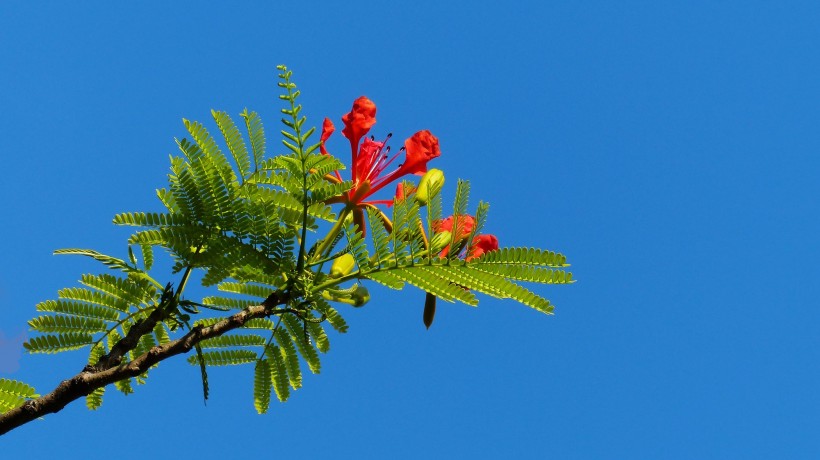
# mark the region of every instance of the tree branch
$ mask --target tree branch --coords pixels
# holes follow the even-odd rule
[[[243,326],[248,320],[265,317],[284,312],[276,310],[276,306],[285,304],[289,298],[286,293],[277,291],[269,296],[261,305],[249,307],[208,327],[195,327],[181,338],[153,348],[130,362],[119,365],[114,364],[107,368],[87,367],[73,377],[63,381],[50,393],[35,399],[30,400],[18,407],[0,415],[0,435],[31,421],[48,414],[58,412],[71,402],[87,395],[97,389],[127,378],[135,377],[145,372],[152,366],[173,356],[189,352],[195,345],[204,340],[216,337]],[[114,348],[127,349],[128,343],[122,343],[132,335],[129,335],[116,344]],[[146,329],[151,332],[153,326]]]
[[[152,332],[156,324],[162,321],[167,313],[165,310],[165,305],[160,305],[154,309],[148,317],[138,322],[130,328],[127,335],[121,339],[110,349],[109,353],[103,356],[93,365],[90,364],[83,369],[84,372],[100,372],[111,368],[120,364],[123,357],[137,346],[141,337]]]

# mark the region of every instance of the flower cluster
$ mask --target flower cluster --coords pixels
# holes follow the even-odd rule
[[[404,141],[404,146],[397,152],[391,154],[391,148],[387,144],[392,134],[379,141],[367,135],[376,122],[376,106],[369,98],[362,96],[354,101],[351,111],[342,117],[343,125],[342,134],[350,142],[351,156],[351,175],[352,187],[342,195],[327,200],[328,204],[338,203],[344,206],[335,230],[339,230],[342,221],[350,215],[361,231],[365,232],[364,213],[365,208],[379,209],[375,205],[393,205],[393,200],[371,199],[372,195],[401,178],[410,174],[423,176],[418,186],[405,187],[399,182],[394,200],[408,199],[412,195],[421,206],[426,205],[432,189],[440,187],[444,180],[443,172],[434,168],[428,171],[427,163],[440,155],[439,141],[429,130],[420,130]],[[430,240],[426,242],[428,254],[442,257],[462,257],[468,262],[498,248],[498,240],[494,235],[484,234],[475,235],[470,245],[468,240],[475,227],[475,218],[466,214],[456,217],[452,216],[432,222]],[[345,277],[353,268],[352,256],[348,254],[335,260],[330,277]],[[322,128],[320,152],[329,156],[326,143],[336,129],[333,122],[325,117]],[[428,293],[425,303],[424,322],[428,328],[432,322],[435,312],[435,297]],[[335,235],[332,230],[317,253],[322,256]],[[367,300],[342,298],[336,298],[331,296],[332,300],[347,301],[355,306],[360,306]],[[324,177],[330,181],[339,183],[343,181],[341,174],[336,171]],[[392,222],[379,210],[388,232],[392,230]],[[393,165],[403,152],[404,158],[400,164]]]
[[[402,177],[410,174],[423,175],[427,170],[427,163],[440,155],[439,141],[429,130],[418,131],[405,141],[403,147],[395,154],[390,154],[391,148],[386,144],[393,135],[389,133],[383,141],[376,141],[374,137],[365,137],[376,121],[376,105],[369,99],[363,96],[354,101],[352,111],[342,117],[344,128],[341,133],[349,140],[351,148],[351,165],[353,186],[340,201],[353,208],[361,209],[370,204],[390,204],[393,200],[384,200],[364,201],[384,187]],[[321,152],[328,155],[325,144],[336,128],[330,119],[326,118],[323,123],[321,138],[322,143]],[[405,160],[389,172],[386,172],[403,151]],[[338,171],[335,174],[336,179],[342,181]]]
[[[400,151],[390,155],[391,148],[386,144],[393,135],[389,133],[382,142],[366,136],[376,122],[376,105],[368,97],[362,96],[354,101],[351,111],[342,117],[343,124],[342,135],[349,140],[351,151],[351,178],[353,185],[350,190],[341,196],[333,198],[328,202],[345,204],[345,210],[353,213],[353,221],[364,231],[364,209],[379,204],[391,205],[393,200],[367,200],[375,193],[404,176],[412,174],[424,176],[419,187],[417,198],[421,198],[422,204],[426,204],[428,183],[443,181],[443,174],[437,169],[426,175],[428,162],[440,156],[439,140],[428,130],[418,131],[405,141]],[[466,238],[471,234],[475,223],[472,216],[464,215],[457,218],[459,229],[453,236],[453,216],[433,223],[434,233],[449,232],[456,241],[459,252],[467,246]],[[498,239],[493,235],[476,235],[464,260],[469,261],[498,248]],[[330,118],[325,118],[322,128],[320,152],[325,155],[329,154],[325,144],[336,129]],[[396,192],[396,198],[403,199],[413,191],[404,190],[400,183]],[[342,177],[336,170],[333,175],[327,176],[328,180],[341,183]],[[405,161],[388,171],[403,151]],[[447,257],[450,249],[449,244],[440,253],[440,257]]]

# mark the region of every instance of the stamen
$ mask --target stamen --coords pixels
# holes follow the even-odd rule
[[[388,174],[383,174],[386,169],[396,160],[401,152],[406,150],[405,147],[401,147],[396,154],[390,155],[392,151],[390,146],[387,145],[388,141],[393,137],[393,132],[387,134],[382,142],[375,141],[375,136],[371,135],[369,141],[376,144],[369,153],[367,158],[360,158],[360,160],[367,160],[359,163],[363,167],[354,173],[357,184],[368,182],[370,183],[370,194],[387,183],[395,179],[399,169],[395,169]]]
[[[382,175],[383,171],[398,158],[400,152],[392,156],[389,160],[385,162],[381,162],[381,164],[377,176],[381,176],[371,183],[374,189],[380,184],[381,184],[394,173],[399,170],[397,169],[386,175]],[[399,164],[399,169],[401,166]]]
[[[378,177],[387,165],[383,165],[384,160],[389,156],[383,153],[390,153],[390,146],[385,145],[392,136],[392,133],[388,133],[384,141],[381,142],[379,147],[372,152],[371,156],[368,160],[369,167],[367,172],[361,181],[367,181],[374,177]],[[374,144],[378,142],[373,140]],[[375,139],[372,135],[371,139]]]

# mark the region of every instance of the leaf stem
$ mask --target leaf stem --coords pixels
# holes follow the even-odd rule
[[[312,264],[318,263],[315,261],[322,259],[329,254],[324,254],[330,251],[332,243],[343,227],[345,221],[347,216],[352,210],[352,206],[345,206],[340,213],[337,221],[326,236],[322,241],[316,251],[313,259]]]

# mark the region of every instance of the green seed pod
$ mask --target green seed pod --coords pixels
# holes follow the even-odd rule
[[[350,297],[353,302],[351,305],[355,307],[362,307],[370,300],[370,296],[368,290],[360,284]]]
[[[435,314],[436,310],[436,298],[433,294],[427,293],[425,298],[425,302],[423,314],[423,322],[428,330],[434,319]]]
[[[425,206],[428,202],[433,191],[437,189],[440,190],[444,183],[444,175],[442,171],[438,169],[429,169],[424,175],[420,181],[418,188],[415,195],[415,199],[419,204],[421,206]]]
[[[337,278],[345,276],[351,273],[355,265],[355,260],[352,254],[347,253],[335,259],[332,265],[330,273],[330,278]]]

